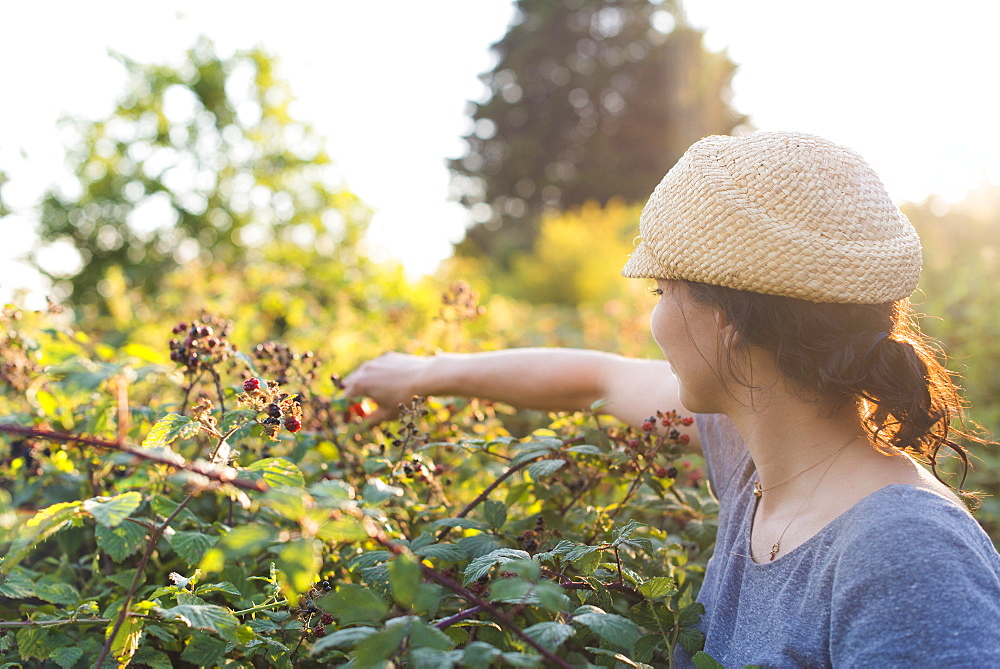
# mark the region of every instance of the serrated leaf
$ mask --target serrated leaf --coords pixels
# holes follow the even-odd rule
[[[177,620],[194,629],[204,630],[213,632],[228,641],[236,641],[236,630],[239,624],[236,618],[231,611],[223,607],[209,604],[203,605],[180,605],[167,609],[157,607],[152,610],[163,620]]]
[[[137,651],[133,658],[133,665],[147,667],[150,669],[173,669],[174,664],[166,654],[147,645],[143,645]]]
[[[638,639],[635,645],[633,653],[633,658],[638,661],[647,663],[651,661],[656,650],[661,649],[666,649],[666,643],[664,637],[660,634],[647,634]]]
[[[516,455],[511,462],[511,466],[516,465],[549,455],[552,449],[536,449],[521,452]]]
[[[704,647],[705,637],[704,633],[699,630],[692,628],[684,628],[678,631],[677,642],[690,653],[694,653],[700,650]]]
[[[169,544],[177,554],[189,566],[194,566],[199,563],[207,550],[216,544],[219,538],[199,532],[189,531],[181,531],[170,534],[167,538]]]
[[[493,660],[502,655],[502,651],[488,643],[480,641],[475,641],[465,647],[463,653],[463,665],[471,667],[486,667],[490,666]]]
[[[147,540],[147,531],[145,527],[132,522],[126,522],[114,527],[100,525],[96,526],[95,535],[98,547],[109,555],[115,562],[119,562],[136,553],[143,548]]]
[[[422,621],[418,620],[411,625],[409,632],[409,642],[412,648],[428,648],[438,650],[450,650],[453,646],[451,639],[443,632]]]
[[[316,540],[311,538],[302,537],[287,542],[283,545],[275,558],[275,563],[283,577],[282,581],[288,584],[293,592],[302,593],[308,591],[316,581],[321,564],[319,552],[319,546]]]
[[[210,584],[204,584],[196,588],[196,594],[200,596],[217,592],[222,592],[239,597],[242,596],[241,591],[234,585],[227,581],[222,581],[222,582]]]
[[[277,537],[277,529],[272,527],[259,524],[237,526],[220,538],[215,545],[206,552],[199,565],[200,569],[207,573],[219,572],[231,561],[247,554],[259,552],[271,544]]]
[[[613,531],[613,539],[610,546],[618,546],[624,541],[630,538],[633,533],[646,525],[630,519],[624,526],[617,528]]]
[[[55,649],[48,655],[48,660],[54,662],[63,669],[71,669],[83,655],[83,650],[74,646],[64,646]]]
[[[163,417],[152,427],[140,446],[147,448],[161,448],[166,447],[178,438],[187,438],[199,433],[200,425],[197,421],[185,416],[171,413]]]
[[[75,607],[80,601],[81,597],[79,592],[71,584],[59,581],[53,582],[41,581],[35,584],[35,596],[48,602],[69,607],[70,606]]]
[[[199,667],[214,667],[220,664],[225,658],[227,645],[225,641],[206,634],[195,634],[182,652],[180,658]]]
[[[114,637],[110,646],[110,654],[118,663],[120,668],[128,665],[138,648],[142,630],[146,620],[138,617],[127,617],[123,622]],[[114,628],[115,623],[111,622],[104,635],[108,636]]]
[[[692,602],[681,609],[678,615],[678,625],[683,628],[691,627],[697,624],[700,620],[705,611],[704,605],[699,602]]]
[[[605,452],[595,445],[581,444],[565,449],[569,452],[590,455],[601,455]]]
[[[718,662],[707,653],[699,650],[693,654],[692,661],[696,669],[725,669],[724,665]]]
[[[138,508],[142,501],[141,493],[131,491],[112,497],[96,497],[83,501],[83,509],[91,515],[101,525],[107,527],[117,527]]]
[[[7,597],[13,599],[22,599],[34,596],[34,583],[22,567],[16,567],[6,577],[0,576],[0,596]]]
[[[520,550],[503,548],[491,552],[475,559],[467,566],[464,575],[464,584],[466,585],[488,574],[496,564],[502,564],[515,560],[531,560],[530,556],[527,552]]]
[[[246,467],[244,471],[249,472],[251,480],[257,480],[262,478],[269,487],[304,487],[304,475],[295,464],[286,459],[274,457],[257,461]]]
[[[231,430],[236,430],[226,439],[232,444],[236,444],[248,436],[257,423],[252,419],[256,416],[257,411],[253,409],[237,409],[226,412],[219,421],[219,432],[223,435],[229,434]]]
[[[600,607],[606,610],[610,610],[613,606],[612,598],[608,589],[600,580],[592,576],[590,576],[585,579],[592,587],[598,603]]]
[[[39,511],[27,521],[12,543],[0,565],[0,575],[9,573],[24,558],[34,545],[43,541],[66,527],[69,522],[79,517],[83,502],[79,501],[54,504]]]
[[[589,647],[585,648],[597,655],[613,658],[618,663],[639,669],[654,669],[651,666],[643,663],[634,661],[620,653],[608,649]]]
[[[403,496],[404,492],[402,488],[390,485],[378,478],[373,478],[368,479],[362,491],[361,496],[365,503],[377,505],[390,499]]]
[[[339,626],[346,627],[363,623],[380,624],[388,613],[388,606],[384,600],[367,588],[359,585],[347,584],[340,587],[337,591],[323,596],[316,603],[321,609],[330,613],[337,619]]]
[[[400,554],[388,564],[391,591],[396,601],[406,607],[412,606],[420,578],[421,572],[419,564],[413,556],[408,554]]]
[[[411,663],[413,669],[451,669],[461,662],[463,657],[462,651],[440,650],[429,648],[414,648],[409,652],[409,656]]]
[[[352,571],[357,568],[368,568],[389,560],[393,555],[390,551],[384,550],[373,550],[364,552],[351,559],[349,563],[349,567]]]
[[[501,542],[495,535],[483,533],[472,536],[464,537],[456,542],[456,543],[466,554],[470,559],[475,559],[498,549],[502,546]]]
[[[485,523],[475,520],[467,518],[445,518],[437,520],[430,525],[434,528],[441,528],[445,527],[467,529],[474,529],[484,531],[490,528]]]
[[[562,459],[543,459],[528,466],[528,471],[532,480],[536,481],[542,478],[552,475],[566,464],[566,460]]]
[[[507,509],[503,502],[496,500],[485,500],[483,507],[484,517],[491,527],[496,530],[500,530],[505,524],[507,520]]]
[[[646,581],[638,586],[638,590],[648,599],[654,601],[662,598],[671,596],[676,593],[674,578],[662,577],[654,577]]]
[[[341,629],[326,635],[313,643],[310,654],[314,655],[330,649],[339,648],[349,648],[354,646],[371,636],[377,632],[376,628],[366,626]]]
[[[46,659],[51,649],[48,642],[48,638],[51,634],[51,630],[44,628],[29,627],[18,630],[15,635],[18,654],[22,660],[35,659],[42,661]]]
[[[530,626],[523,631],[530,637],[548,650],[555,651],[561,644],[574,635],[575,631],[572,625],[556,622],[543,622]]]
[[[371,666],[376,665],[381,667],[383,661],[396,652],[400,644],[408,633],[410,616],[401,616],[388,621],[384,629],[360,642],[356,647],[353,660],[360,666]]]
[[[641,634],[639,628],[633,621],[616,614],[607,613],[601,609],[591,606],[582,606],[574,611],[571,621],[584,625],[603,639],[617,647],[621,647],[630,652]]]
[[[422,557],[427,557],[437,559],[448,562],[458,562],[463,561],[467,558],[465,552],[455,544],[447,543],[441,543],[411,549],[413,553]]]
[[[533,584],[518,578],[501,578],[493,581],[490,586],[490,600],[498,602],[536,604],[540,602],[534,592],[535,588]]]

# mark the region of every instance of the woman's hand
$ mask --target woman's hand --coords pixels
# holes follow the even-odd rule
[[[354,397],[366,396],[374,400],[378,406],[367,419],[372,422],[376,423],[395,418],[399,411],[399,405],[409,401],[413,395],[426,394],[421,389],[421,382],[434,358],[392,352],[384,354],[364,363],[344,379],[344,391],[347,396]]]

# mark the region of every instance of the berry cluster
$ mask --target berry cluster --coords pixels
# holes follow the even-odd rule
[[[276,381],[272,380],[263,381],[256,377],[250,377],[243,382],[243,392],[238,398],[240,402],[266,415],[260,422],[268,436],[273,440],[277,440],[277,435],[282,427],[290,432],[298,432],[302,427],[302,409],[298,395],[292,395],[281,390],[280,384]]]
[[[315,378],[317,370],[320,364],[313,352],[309,351],[299,354],[286,345],[281,343],[270,341],[256,346],[252,352],[257,368],[265,375],[276,380],[281,385],[287,384],[293,376],[307,388]]]
[[[185,335],[184,339],[172,338],[169,342],[171,360],[183,366],[186,374],[194,374],[199,371],[213,369],[217,364],[228,361],[232,358],[238,348],[228,340],[233,328],[232,322],[224,320],[208,314],[203,314],[200,319],[191,323],[180,322],[171,329],[174,335]]]
[[[441,320],[455,322],[472,320],[485,313],[485,308],[479,304],[479,295],[477,291],[473,290],[466,281],[458,281],[442,294]]]
[[[399,421],[402,427],[398,433],[390,433],[392,446],[405,448],[426,442],[430,434],[419,429],[416,422],[429,414],[425,406],[425,398],[413,396],[409,404],[399,403]]]
[[[320,610],[315,601],[332,590],[332,584],[327,579],[318,582],[306,593],[300,596],[296,607],[292,608],[291,612],[300,620],[303,626],[303,634],[310,635],[318,638],[326,635],[326,627],[334,622],[334,617],[330,614]],[[319,615],[318,621],[314,623],[314,617]]]
[[[20,331],[10,327],[0,333],[0,382],[6,383],[18,393],[22,393],[28,388],[32,381],[41,370],[35,358],[34,351],[38,346],[24,337]],[[7,306],[0,313],[0,325],[7,326],[21,319],[22,315],[20,310]]]

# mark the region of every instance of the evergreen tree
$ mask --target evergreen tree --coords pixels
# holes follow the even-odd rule
[[[464,157],[450,161],[455,195],[468,208],[475,223],[457,249],[461,255],[490,258],[506,269],[515,252],[532,249],[541,216],[547,210],[563,211],[593,199],[602,204],[615,197],[640,203],[690,144],[708,134],[728,134],[747,118],[732,111],[727,102],[735,66],[724,54],[709,53],[702,44],[702,33],[687,26],[681,6],[672,1],[662,4],[647,0],[517,0],[519,19],[493,48],[498,64],[482,77],[491,94],[487,101],[470,105],[474,130],[463,138],[469,147]]]

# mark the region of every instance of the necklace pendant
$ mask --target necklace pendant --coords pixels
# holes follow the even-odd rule
[[[760,481],[756,480],[753,485],[753,493],[756,498],[761,498],[763,490]]]
[[[769,561],[774,561],[780,549],[780,540],[774,543],[771,550],[769,554]]]

